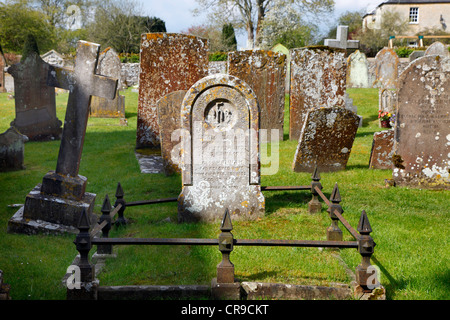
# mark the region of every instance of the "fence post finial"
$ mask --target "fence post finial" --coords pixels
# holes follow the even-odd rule
[[[322,190],[322,186],[320,182],[321,177],[318,169],[317,164],[314,169],[313,173],[311,177],[312,180],[311,185],[311,190],[312,198],[310,202],[308,204],[308,211],[310,214],[317,213],[321,212],[322,206],[322,205],[319,200],[319,195],[316,189],[316,187],[321,190]]]
[[[362,258],[361,263],[356,268],[356,280],[359,285],[365,293],[372,292],[372,290],[380,285],[378,282],[377,269],[371,266],[370,259],[374,252],[375,243],[370,235],[372,229],[367,215],[365,211],[363,210],[360,218],[358,227],[357,229],[360,234],[358,241],[358,250]]]

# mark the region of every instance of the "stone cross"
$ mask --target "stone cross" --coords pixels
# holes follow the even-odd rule
[[[79,41],[78,44],[74,71],[65,68],[51,67],[49,71],[48,85],[69,90],[69,95],[62,138],[57,162],[56,173],[76,177],[78,173],[89,113],[89,107],[91,96],[96,96],[111,99],[115,98],[118,81],[119,80],[95,74],[99,55],[100,45],[84,41]]]
[[[327,46],[335,48],[348,49],[358,49],[359,47],[359,40],[347,40],[348,38],[348,26],[338,26],[337,31],[337,39],[325,39],[324,41],[324,45]]]

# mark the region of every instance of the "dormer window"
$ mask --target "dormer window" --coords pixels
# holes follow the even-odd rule
[[[410,8],[409,19],[409,23],[413,24],[417,24],[419,19],[419,8],[417,7],[412,7]]]

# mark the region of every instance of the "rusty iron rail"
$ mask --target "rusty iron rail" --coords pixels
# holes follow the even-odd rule
[[[351,234],[354,238],[358,240],[360,239],[360,235],[346,220],[338,211],[339,210],[334,210],[334,214],[338,217],[339,220],[344,226]]]
[[[92,245],[218,245],[219,243],[218,239],[181,238],[96,238],[91,241]],[[234,239],[233,245],[238,246],[265,246],[288,247],[326,247],[355,248],[359,247],[357,241],[332,241],[310,240],[284,240],[262,239]]]
[[[314,188],[314,189],[317,193],[328,206],[331,206],[331,202],[328,199],[323,193],[320,188],[319,189],[316,185]]]

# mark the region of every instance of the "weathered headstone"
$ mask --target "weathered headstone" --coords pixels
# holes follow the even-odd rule
[[[290,133],[289,135],[291,140],[298,140],[308,111],[313,108],[330,107],[345,107],[346,73],[346,66],[345,51],[341,49],[336,49],[320,47],[310,47],[291,50],[291,79],[290,102]]]
[[[42,183],[37,185],[26,197],[25,204],[10,220],[8,226],[8,231],[22,233],[53,232],[77,232],[77,226],[81,215],[84,210],[88,213],[89,219],[94,222],[97,217],[92,213],[96,195],[86,192],[87,178],[78,174],[89,112],[89,102],[92,95],[107,97],[111,99],[115,97],[118,80],[109,78],[95,74],[99,53],[100,45],[79,40],[78,44],[74,70],[52,67],[49,70],[48,84],[54,87],[61,87],[69,91],[64,127],[55,171],[51,171],[44,176]],[[36,221],[43,221],[42,225]]]
[[[382,110],[382,112],[395,113],[397,108],[397,89],[393,89],[393,88],[389,89],[385,88],[380,88],[379,91],[379,110]]]
[[[210,75],[220,73],[226,74],[228,73],[227,68],[227,61],[210,61],[208,67],[208,74]]]
[[[333,172],[345,169],[348,161],[353,144],[359,124],[359,119],[355,112],[339,107],[326,107],[328,108],[312,109],[308,112],[306,121],[301,132],[293,163],[293,170],[296,172],[312,172],[317,165],[319,172]]]
[[[392,169],[393,166],[392,161],[393,150],[394,134],[394,130],[385,130],[383,131],[375,132],[373,138],[369,167],[371,169]]]
[[[50,65],[43,61],[39,55],[37,47],[34,42],[34,38],[28,38],[25,48],[30,48],[27,53],[23,55],[20,63],[12,65],[7,71],[14,78],[15,102],[15,108],[16,116],[11,125],[15,127],[19,132],[25,135],[32,141],[36,141],[54,139],[60,139],[62,130],[61,126],[62,122],[57,118],[56,112],[55,89],[47,85],[48,72]]]
[[[164,171],[167,176],[175,172],[181,172],[179,165],[180,150],[177,146],[181,137],[180,132],[181,128],[180,124],[181,110],[182,103],[187,91],[185,90],[180,90],[168,94],[162,98],[157,102],[158,114],[158,123],[160,131],[161,155],[163,159]]]
[[[24,143],[29,139],[17,131],[14,127],[10,127],[10,128],[0,135],[0,171],[20,170],[24,169],[23,165],[24,159]]]
[[[386,89],[397,89],[398,69],[399,59],[397,55],[393,49],[389,48],[384,48],[378,52],[375,58],[375,73],[376,81],[375,86]]]
[[[267,132],[266,141],[260,141],[262,142],[283,140],[284,112],[285,90],[286,64],[286,55],[270,51],[260,50],[246,50],[244,51],[236,51],[228,53],[228,73],[239,78],[248,84],[253,89],[256,94],[260,110],[260,128]],[[271,129],[278,130],[278,136],[271,137]]]
[[[125,118],[125,97],[119,94],[119,90],[122,86],[121,77],[121,63],[118,54],[111,48],[107,48],[100,54],[96,73],[105,76],[111,77],[119,80],[116,96],[113,101],[106,98],[93,96],[90,105],[90,117],[109,118]]]
[[[409,56],[409,62],[411,62],[419,58],[424,56],[425,55],[425,51],[423,50],[416,50],[412,52]]]
[[[394,151],[393,161],[395,168],[393,172],[393,177],[397,185],[425,188],[450,189],[450,64],[450,59],[442,59],[437,55],[430,55],[417,59],[408,66],[406,70],[401,73],[399,80],[397,119],[395,128]]]
[[[347,88],[369,88],[369,83],[368,62],[365,54],[357,50],[348,57],[347,62],[347,75],[346,84]]]
[[[157,122],[157,111],[156,102],[161,98],[171,92],[181,90],[188,90],[195,82],[208,75],[208,40],[193,36],[181,34],[167,33],[150,33],[141,35],[141,69],[139,83],[138,118],[137,123],[137,137],[136,148],[156,148],[160,146],[159,137],[159,128]]]
[[[358,40],[348,40],[348,26],[338,26],[337,28],[336,35],[337,39],[325,39],[324,41],[324,45],[330,47],[334,48],[347,49],[358,49],[360,41]]]
[[[183,189],[178,199],[178,218],[180,222],[195,221],[211,221],[223,218],[224,210],[229,209],[232,219],[256,219],[264,215],[265,209],[264,197],[261,191],[260,182],[259,143],[259,110],[255,94],[249,85],[234,76],[221,74],[206,77],[199,81],[190,88],[184,99],[181,111],[181,127],[183,131],[181,161]]]
[[[52,50],[42,55],[41,56],[42,59],[47,63],[53,66],[60,67],[66,67],[66,64],[63,56],[54,50]]]
[[[442,59],[443,58],[446,58],[450,56],[450,53],[447,46],[442,43],[442,42],[437,41],[433,43],[426,49],[424,56],[425,55],[440,55]]]

